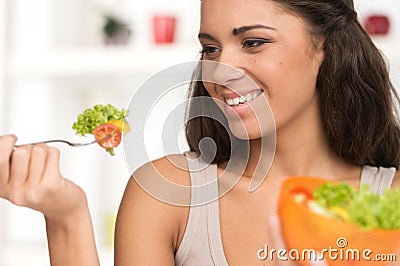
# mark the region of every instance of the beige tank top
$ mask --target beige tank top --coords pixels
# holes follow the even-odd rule
[[[217,198],[218,191],[217,172],[217,165],[207,165],[198,160],[192,160],[196,157],[191,153],[186,153],[192,186],[198,186],[204,184],[215,184],[202,187],[205,189],[192,191],[191,200],[192,205],[189,211],[189,215],[187,224],[183,238],[175,256],[175,265],[205,266],[206,265],[228,265],[223,248],[220,229],[219,210],[218,199],[205,204],[199,205],[199,200]],[[389,168],[364,166],[362,170],[360,184],[368,184],[373,192],[380,194],[387,188],[391,186],[395,173],[395,168]]]

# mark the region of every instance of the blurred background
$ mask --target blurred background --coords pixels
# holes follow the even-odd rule
[[[198,37],[200,0],[150,0],[146,1],[130,0],[0,0],[0,134],[14,133],[18,135],[20,143],[55,138],[63,138],[80,142],[89,141],[93,139],[75,136],[71,128],[73,122],[81,111],[98,103],[111,103],[120,108],[126,108],[136,89],[151,76],[166,67],[198,58]],[[61,168],[63,175],[80,185],[87,193],[102,265],[113,265],[113,229],[116,212],[130,173],[125,163],[123,149],[117,149],[114,158],[95,145],[83,148],[57,147],[62,151]],[[0,199],[0,266],[49,265],[43,216],[39,213],[23,208],[18,208]],[[396,87],[400,89],[400,17],[393,12],[400,9],[400,2],[396,0],[356,0],[360,20],[387,57],[391,68],[392,79]],[[155,158],[161,147],[153,147]],[[171,102],[180,100],[173,97]]]

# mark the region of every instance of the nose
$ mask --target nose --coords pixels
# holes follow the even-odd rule
[[[216,66],[216,68],[214,72],[214,77],[215,81],[224,86],[230,86],[228,85],[243,78],[244,74],[242,70],[231,65],[226,64],[224,63],[218,62]]]
[[[241,68],[240,55],[236,52],[232,51],[222,50],[218,61],[206,61],[203,65],[203,77],[209,81],[217,84],[223,86],[229,87],[229,85],[237,81],[242,79],[245,75],[242,66]]]

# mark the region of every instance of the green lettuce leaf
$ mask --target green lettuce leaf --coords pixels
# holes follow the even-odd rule
[[[360,226],[361,230],[382,229],[393,230],[400,229],[400,189],[388,189],[381,195],[371,192],[368,186],[364,184],[359,190],[355,189],[349,185],[342,183],[333,184],[332,182],[329,182],[316,189],[313,193],[315,200],[321,205],[326,208],[337,206],[343,207],[345,209],[349,216],[350,221]]]
[[[84,136],[88,134],[93,134],[94,130],[100,125],[106,123],[111,120],[124,120],[128,114],[128,110],[124,109],[120,110],[114,106],[110,104],[105,105],[97,104],[92,107],[87,109],[82,112],[84,113],[79,114],[77,120],[73,123],[72,127],[77,135]],[[114,155],[114,149],[112,148],[105,149],[110,155]]]
[[[77,121],[74,122],[72,126],[78,136],[79,135],[84,136],[88,134],[92,134],[96,127],[111,120],[124,120],[128,113],[127,109],[122,109],[120,110],[114,106],[110,104],[104,105],[99,104],[85,110],[78,116]]]

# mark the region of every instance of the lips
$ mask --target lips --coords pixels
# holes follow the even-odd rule
[[[225,104],[222,106],[225,114],[229,117],[236,119],[238,116],[243,118],[249,115],[254,113],[253,109],[254,105],[257,101],[260,97],[263,93],[263,89],[254,89],[240,90],[234,91],[230,89],[222,91],[218,96],[222,97]]]

